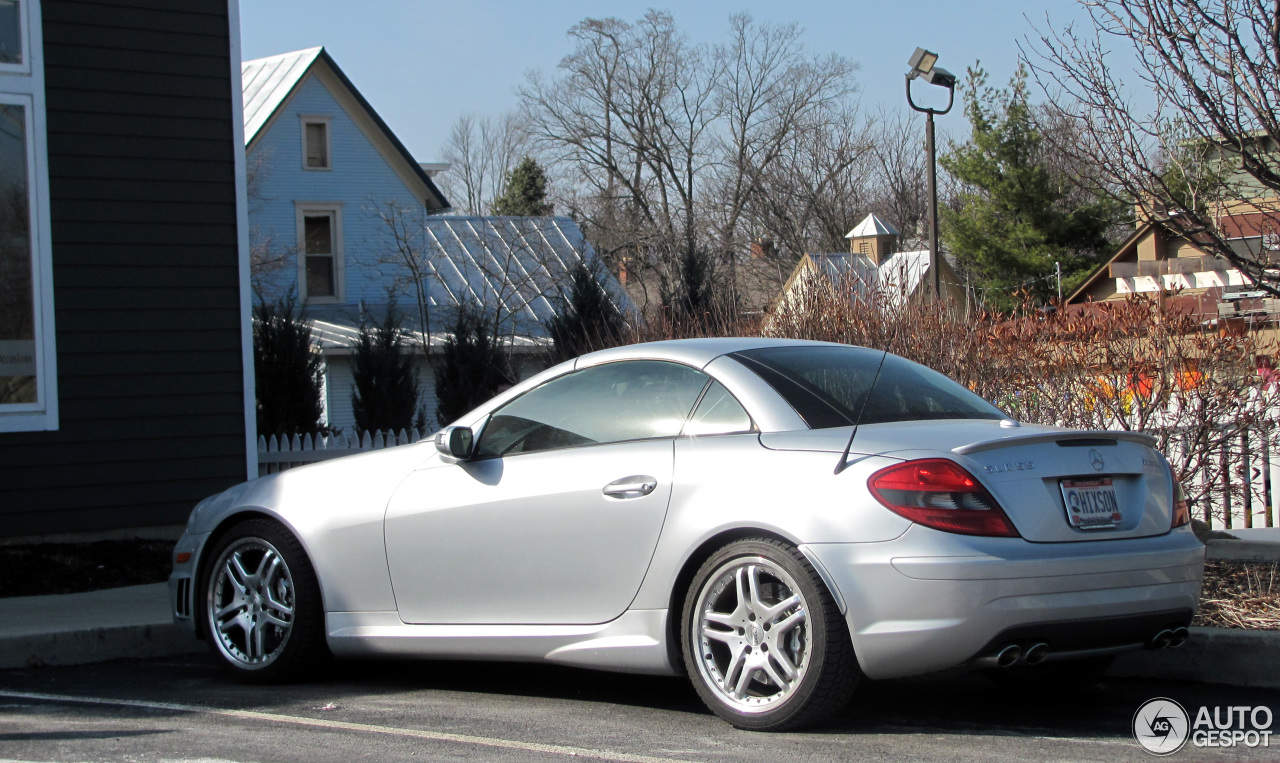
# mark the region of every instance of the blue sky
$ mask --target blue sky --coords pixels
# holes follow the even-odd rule
[[[960,75],[979,58],[995,84],[1003,84],[1013,72],[1018,57],[1017,41],[1034,32],[1031,21],[1046,29],[1046,12],[1056,28],[1089,20],[1074,0],[863,2],[816,0],[789,3],[717,0],[665,5],[651,2],[559,0],[536,2],[373,0],[357,3],[333,0],[247,0],[241,3],[242,54],[246,60],[322,44],[419,161],[435,161],[454,121],[461,113],[494,114],[516,106],[514,91],[530,69],[552,72],[571,46],[564,33],[582,18],[612,16],[635,21],[650,7],[671,11],[681,29],[697,42],[724,41],[730,14],[747,11],[760,21],[800,24],[809,51],[842,54],[858,63],[863,108],[905,109],[903,77],[911,51],[919,44],[940,54],[939,65]],[[954,134],[963,132],[964,120],[958,108],[939,125]]]

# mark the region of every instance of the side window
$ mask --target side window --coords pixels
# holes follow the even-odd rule
[[[684,427],[683,434],[697,436],[740,433],[755,431],[750,416],[737,400],[718,382],[712,381],[694,413]]]
[[[477,457],[492,457],[578,446],[655,438],[674,437],[679,434],[709,377],[695,369],[675,363],[659,361],[625,361],[592,367],[556,378],[532,390],[495,412],[481,434],[477,449]]]

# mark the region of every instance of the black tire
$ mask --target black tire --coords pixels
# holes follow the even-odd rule
[[[1114,655],[1052,662],[1033,666],[1021,666],[984,670],[984,675],[993,683],[1003,688],[1022,693],[1061,692],[1081,691],[1097,685],[1114,660]]]
[[[205,557],[197,599],[202,625],[215,656],[242,682],[259,684],[295,682],[328,659],[323,604],[315,572],[302,546],[290,532],[272,520],[254,519],[237,524],[218,540]]]
[[[698,694],[714,713],[740,729],[784,732],[821,722],[845,707],[861,678],[846,625],[836,603],[813,567],[794,546],[768,537],[736,541],[717,551],[704,563],[693,578],[682,609],[681,640],[686,670]],[[746,586],[757,594],[747,593],[743,603],[738,594]],[[799,603],[783,608],[783,604],[799,596]],[[752,567],[757,583],[752,587]]]

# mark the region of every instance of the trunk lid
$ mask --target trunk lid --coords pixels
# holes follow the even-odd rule
[[[1168,533],[1172,519],[1173,488],[1170,473],[1149,435],[1119,431],[1083,431],[985,421],[966,420],[906,422],[860,426],[850,453],[884,455],[906,460],[941,456],[955,461],[976,476],[998,502],[1023,538],[1035,542],[1072,542],[1141,537]],[[835,429],[761,434],[763,446],[780,450],[810,450],[832,452],[836,460],[848,441],[850,427]],[[1072,525],[1072,518],[1094,517],[1114,524],[1087,529]]]

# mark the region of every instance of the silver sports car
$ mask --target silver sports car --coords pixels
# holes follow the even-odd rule
[[[1151,437],[1129,432],[1073,431],[1019,424],[960,385],[927,368],[877,350],[836,344],[764,339],[705,339],[634,345],[593,353],[553,367],[486,403],[428,441],[299,468],[243,484],[200,502],[177,546],[170,585],[177,621],[211,642],[214,653],[245,681],[281,681],[299,677],[331,655],[545,661],[606,670],[688,676],[710,709],[738,727],[778,730],[815,722],[842,707],[863,675],[877,680],[968,666],[1009,684],[1064,685],[1096,679],[1117,651],[1175,646],[1185,640],[1200,589],[1205,549],[1190,530],[1188,505]]]

